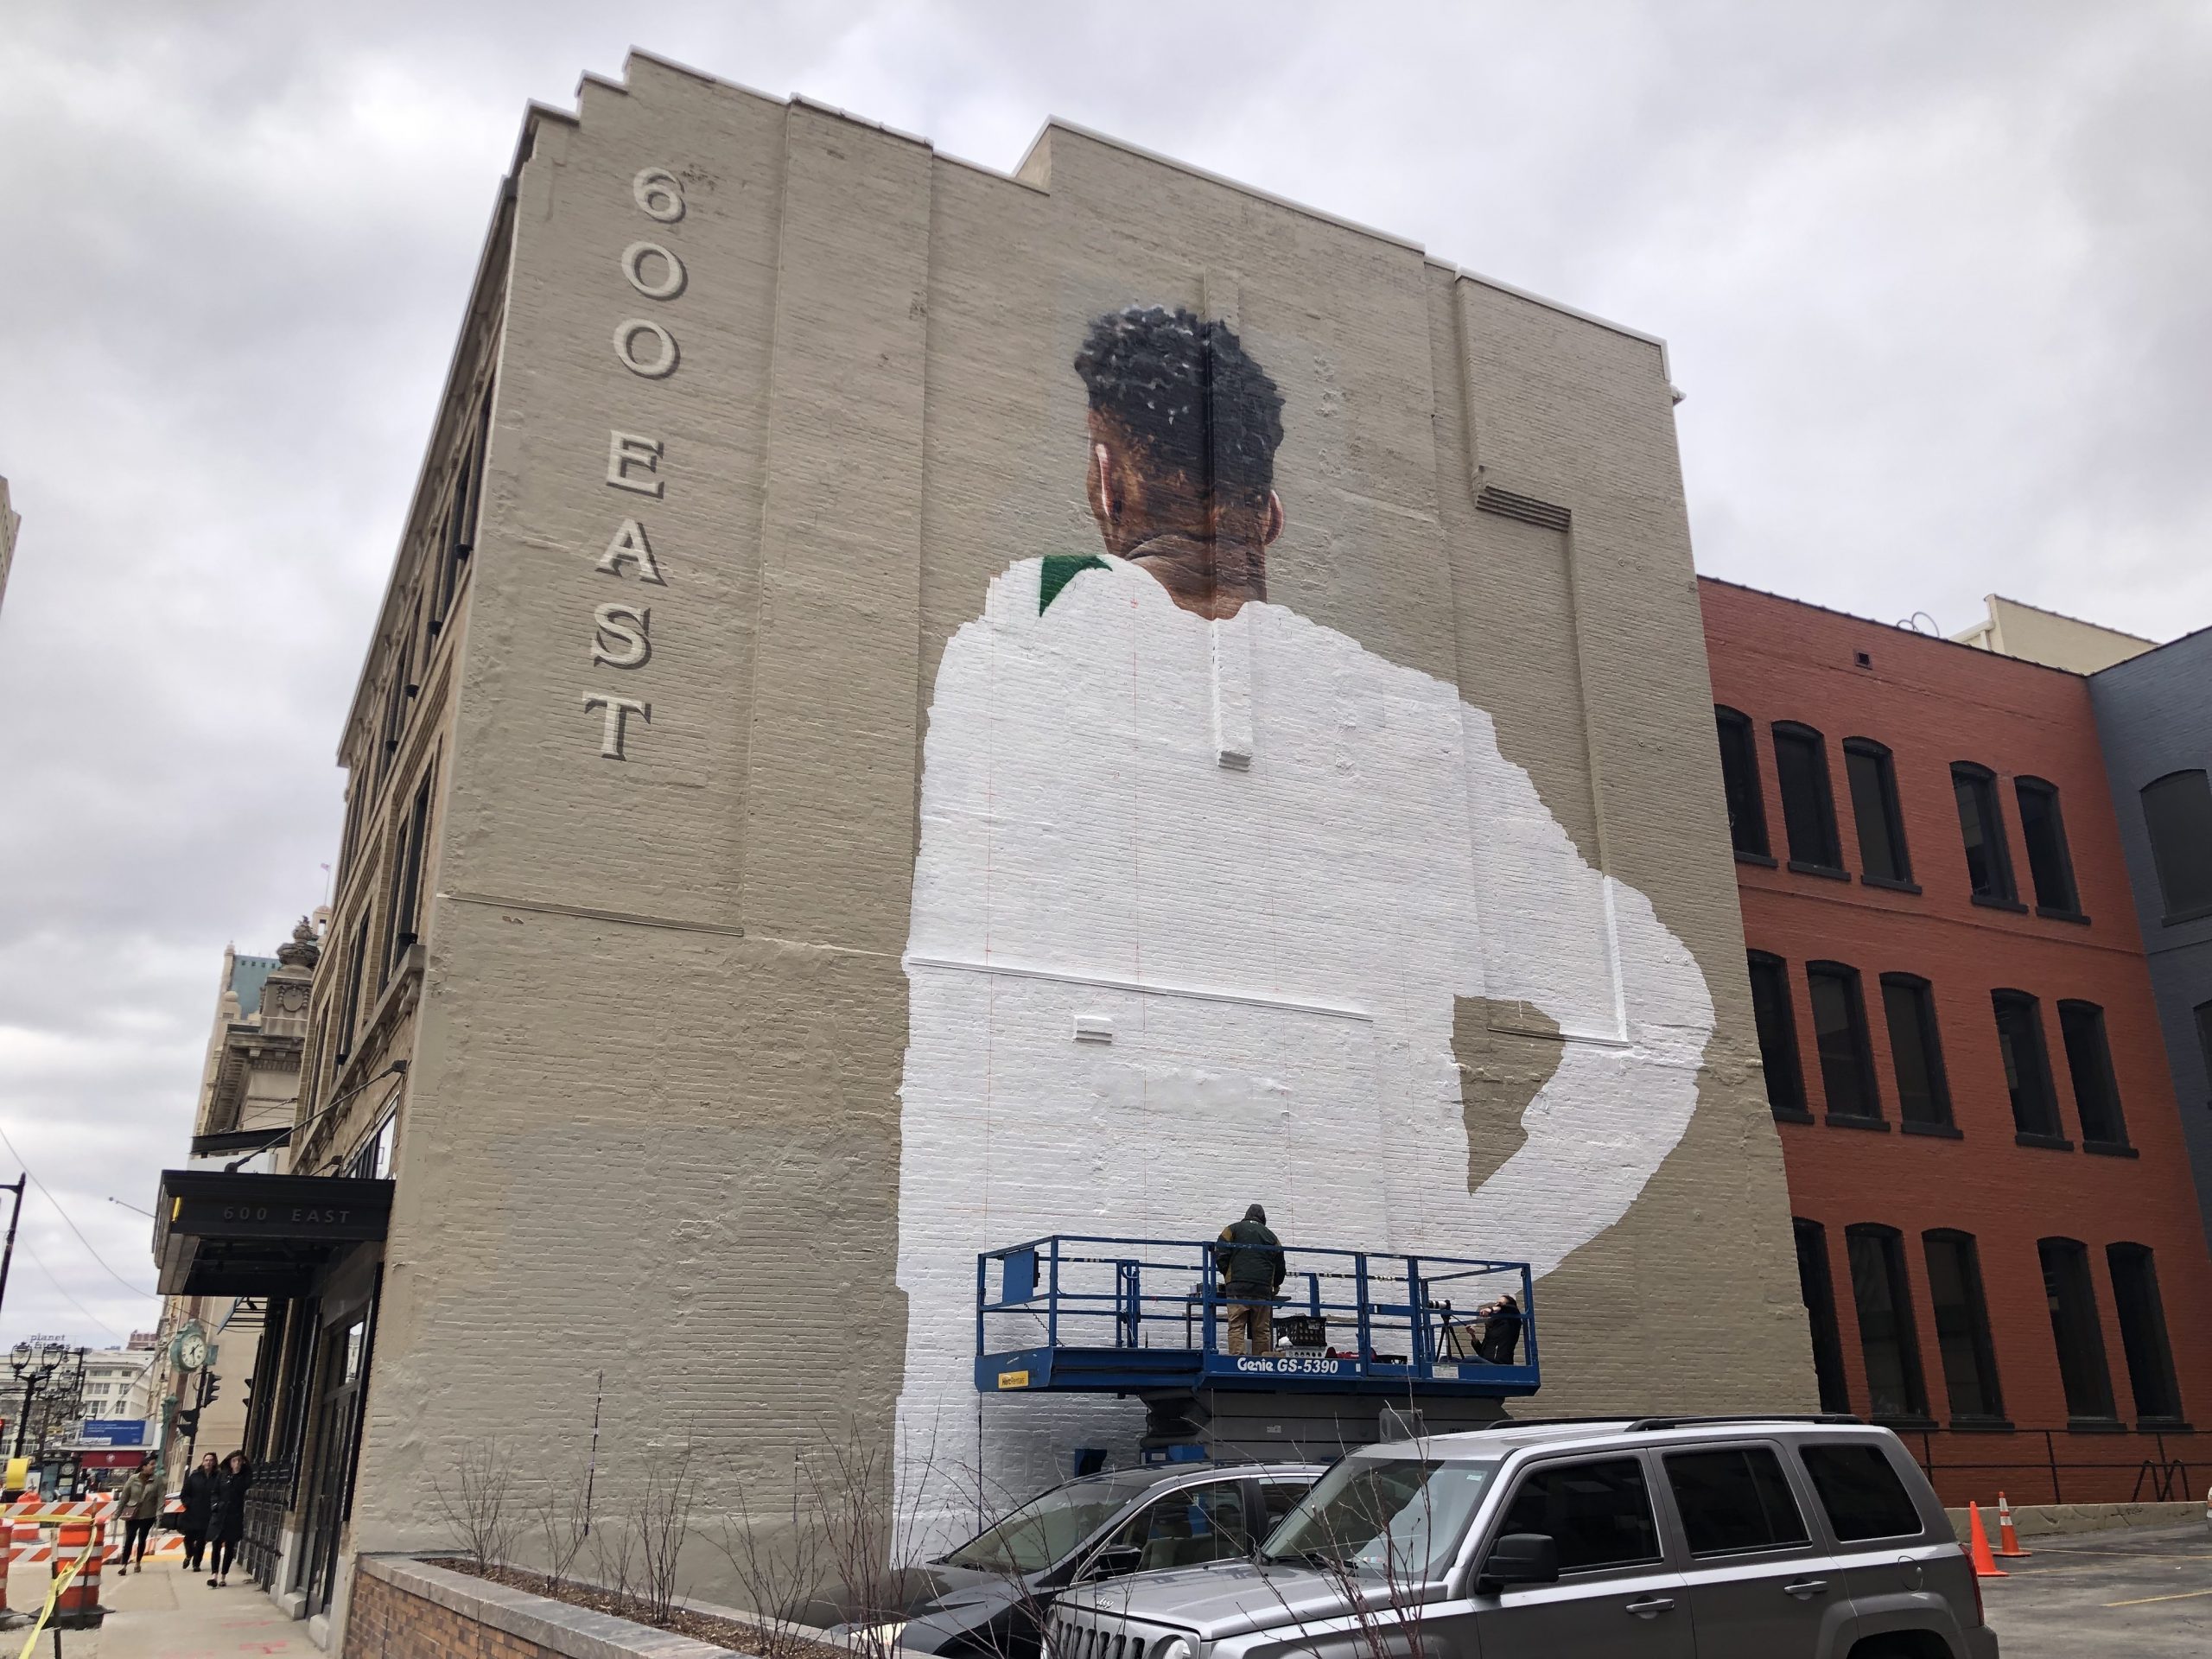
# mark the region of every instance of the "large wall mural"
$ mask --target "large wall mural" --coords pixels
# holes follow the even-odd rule
[[[1291,512],[1274,474],[1285,400],[1230,327],[1181,310],[1139,306],[1095,319],[1074,361],[1090,398],[1084,486],[1101,542],[1012,565],[944,649],[928,719],[909,948],[910,1039],[904,1071],[898,1282],[909,1303],[899,1443],[907,1500],[928,1510],[976,1476],[1014,1485],[1065,1468],[1071,1446],[1133,1440],[1142,1417],[1134,1403],[995,1401],[981,1444],[972,1369],[975,1254],[1055,1230],[1201,1238],[1260,1201],[1287,1243],[1527,1258],[1541,1276],[1620,1218],[1688,1128],[1714,1014],[1700,969],[1642,893],[1594,871],[1459,690],[1267,599],[1268,551]],[[1520,1147],[1471,1192],[1454,1014],[1469,998],[1525,1003],[1560,1034],[1557,1067],[1525,1109]]]

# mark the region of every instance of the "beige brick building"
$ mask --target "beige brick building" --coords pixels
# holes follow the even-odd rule
[[[265,1347],[261,1452],[293,1473],[270,1508],[276,1586],[341,1616],[349,1555],[438,1541],[430,1491],[470,1445],[512,1446],[532,1478],[579,1479],[596,1403],[602,1494],[679,1440],[696,1446],[710,1515],[834,1421],[927,1429],[1015,1482],[1133,1433],[1126,1407],[977,1397],[968,1376],[976,1251],[1052,1230],[1205,1237],[1257,1198],[1293,1240],[1532,1260],[1542,1276],[1543,1409],[1808,1408],[1812,1386],[1777,1142],[1758,1074],[1663,346],[1455,268],[1411,245],[1054,122],[1010,175],[820,105],[772,99],[640,54],[619,84],[588,77],[575,116],[534,107],[493,219],[404,537],[340,746],[349,807],[328,947],[316,976],[294,1172],[348,1168],[380,1131],[397,1139],[382,1244],[340,1237],[385,1199],[301,1192],[308,1219],[258,1255],[180,1207],[172,1256],[259,1262],[288,1283]],[[1198,461],[1174,471],[1172,408],[1200,410]]]

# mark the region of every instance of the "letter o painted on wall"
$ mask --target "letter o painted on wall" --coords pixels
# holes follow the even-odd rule
[[[684,266],[672,251],[658,243],[639,241],[624,249],[620,264],[626,278],[639,294],[654,300],[670,300],[683,291],[687,279]],[[664,266],[659,282],[649,282],[645,273],[645,261],[657,255]]]
[[[633,201],[646,216],[662,223],[674,223],[684,217],[685,207],[681,184],[674,174],[663,167],[646,167],[635,175],[632,186]]]
[[[657,322],[641,318],[632,318],[619,323],[613,334],[615,353],[626,368],[643,378],[656,378],[668,377],[677,366],[679,353],[677,343],[667,329]],[[636,354],[635,345],[639,335],[652,335],[658,344],[657,356],[642,359]]]

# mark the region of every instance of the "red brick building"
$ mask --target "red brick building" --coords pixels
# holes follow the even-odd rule
[[[1782,1140],[1823,1404],[1892,1424],[1929,1461],[1948,1502],[2005,1491],[2022,1502],[2181,1496],[2212,1471],[2212,1437],[2190,1431],[2190,1414],[2212,1409],[2212,1275],[2086,681],[2081,677],[1708,580],[1700,583],[1762,1056]]]

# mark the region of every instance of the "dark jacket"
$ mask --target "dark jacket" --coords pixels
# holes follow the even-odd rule
[[[1217,1264],[1231,1294],[1264,1294],[1272,1298],[1286,1276],[1286,1263],[1280,1241],[1266,1224],[1263,1208],[1255,1204],[1249,1208],[1244,1218],[1223,1230],[1214,1248]]]
[[[1482,1357],[1492,1363],[1512,1364],[1522,1327],[1523,1318],[1516,1303],[1503,1302],[1487,1318],[1479,1351]]]
[[[181,1489],[180,1496],[183,1507],[177,1523],[178,1530],[188,1535],[205,1536],[210,1529],[217,1486],[220,1478],[220,1470],[212,1473],[196,1466],[187,1474]]]
[[[243,1539],[246,1499],[251,1482],[251,1468],[234,1474],[226,1468],[220,1472],[214,1496],[213,1516],[208,1535],[216,1542],[238,1542]]]

